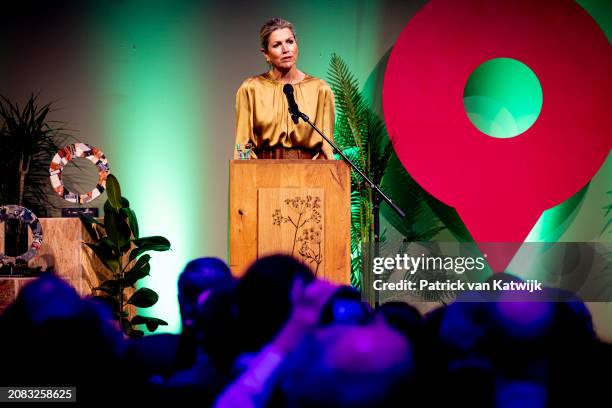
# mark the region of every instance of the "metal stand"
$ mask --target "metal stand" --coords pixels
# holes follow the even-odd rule
[[[293,111],[290,104],[290,109],[289,111],[292,116],[296,116],[300,118],[310,125],[325,141],[331,145],[335,152],[339,154],[345,162],[347,162],[351,167],[354,170],[369,184],[373,192],[373,208],[375,256],[378,256],[380,237],[380,207],[381,201],[386,202],[400,217],[404,218],[406,213],[400,208],[369,178],[346,156],[334,142],[312,123],[307,115],[299,111],[295,105]],[[375,307],[379,306],[380,301],[376,292],[374,303]]]

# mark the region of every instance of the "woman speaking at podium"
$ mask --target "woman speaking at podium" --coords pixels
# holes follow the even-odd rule
[[[274,18],[265,23],[260,31],[261,51],[270,67],[269,72],[246,79],[237,91],[236,102],[236,143],[234,151],[234,158],[238,158],[238,146],[252,145],[251,158],[268,159],[333,159],[333,150],[309,124],[301,120],[296,125],[289,114],[287,99],[282,89],[287,83],[293,86],[295,99],[300,111],[308,115],[311,121],[329,138],[333,138],[334,114],[334,103],[332,91],[324,80],[310,76],[297,69],[298,45],[293,26],[290,22],[279,18]]]

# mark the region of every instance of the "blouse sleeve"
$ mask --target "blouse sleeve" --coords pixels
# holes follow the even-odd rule
[[[238,155],[236,147],[237,144],[243,145],[248,143],[252,143],[251,141],[253,134],[253,102],[251,96],[248,91],[248,83],[246,80],[238,90],[236,96],[236,125],[234,151],[234,159],[238,159]],[[254,152],[251,152],[251,157],[256,158]]]
[[[325,89],[324,108],[323,129],[324,134],[329,137],[333,142],[334,138],[335,110],[334,97],[330,87],[326,83]],[[322,151],[326,159],[334,160],[333,149],[326,141],[323,141]]]

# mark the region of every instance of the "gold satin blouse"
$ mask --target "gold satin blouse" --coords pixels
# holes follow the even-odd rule
[[[297,125],[292,122],[289,112],[287,100],[283,90],[284,83],[271,79],[267,73],[246,79],[237,91],[236,100],[236,144],[252,143],[254,151],[282,146],[287,148],[298,147],[312,150],[316,153],[320,151],[324,158],[333,159],[333,150],[311,126],[300,119]],[[303,81],[293,84],[295,100],[298,106],[323,133],[333,140],[334,119],[335,115],[333,94],[330,88],[324,80],[307,75]],[[233,158],[237,158],[236,148]],[[250,157],[257,157],[253,152]]]

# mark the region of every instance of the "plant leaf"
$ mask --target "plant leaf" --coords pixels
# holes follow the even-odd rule
[[[166,251],[170,249],[170,242],[166,238],[159,236],[152,236],[150,237],[140,238],[133,241],[137,248],[132,250],[129,257],[130,261],[137,258],[140,255],[148,251]]]
[[[145,324],[148,330],[152,332],[156,331],[159,325],[167,326],[168,324],[167,322],[159,318],[137,315],[131,321],[132,325]]]
[[[52,199],[53,195],[49,193],[49,164],[53,156],[67,141],[70,137],[64,133],[64,129],[57,126],[55,122],[48,119],[49,113],[53,111],[51,104],[39,105],[37,94],[31,94],[22,110],[18,103],[14,103],[4,96],[0,96],[0,204],[18,204],[26,207],[35,213],[39,217],[48,216],[50,210],[59,208]],[[22,185],[19,172],[19,160],[23,157],[29,163],[26,170]]]
[[[105,212],[104,219],[104,226],[110,241],[117,247],[121,247],[130,241],[131,233],[127,219],[124,214],[120,212],[111,211],[109,212]]]
[[[114,297],[119,295],[119,281],[115,279],[110,279],[105,281],[98,287],[94,288],[94,290],[100,290],[105,292],[109,295]]]
[[[129,256],[129,260],[130,262],[137,258],[141,255],[148,251],[148,249],[146,248],[136,248],[132,249]]]
[[[134,211],[128,207],[125,207],[121,210],[127,217],[130,229],[135,239],[139,239],[139,227],[136,215]]]
[[[110,296],[104,295],[96,295],[98,296],[93,296],[92,299],[108,306],[113,313],[119,313],[120,305],[119,306],[119,301],[115,298]]]
[[[446,229],[447,228],[458,242],[473,242],[473,238],[457,212],[454,208],[443,203],[425,191],[424,192],[424,198],[430,208],[441,221]]]
[[[111,272],[115,273],[119,265],[119,260],[105,238],[98,243],[83,243],[87,246],[96,254],[99,259]]]
[[[125,273],[124,277],[121,281],[124,286],[133,286],[139,280],[149,275],[150,271],[150,266],[149,262],[151,258],[150,255],[144,255],[138,259],[136,263],[129,271]]]
[[[105,214],[109,212],[117,212],[118,210],[113,207],[108,199],[105,202],[103,207],[104,211]]]
[[[82,213],[78,213],[78,216],[84,224],[86,224],[90,225],[95,224],[103,227],[105,225],[99,221],[95,218],[87,214]]]
[[[106,181],[108,201],[112,207],[118,210],[122,208],[122,204],[121,199],[122,199],[120,186],[118,180],[113,174],[109,174]]]
[[[406,213],[406,217],[400,218],[388,205],[381,205],[381,212],[387,221],[410,242],[430,240],[448,224],[443,224],[436,212],[431,209],[426,199],[428,195],[422,188],[406,171],[397,157],[394,153],[389,161],[383,183],[383,190],[391,196],[399,207]],[[439,203],[440,206],[438,210],[445,217],[447,222],[453,221],[457,223],[456,231],[460,231],[461,225],[465,229],[459,218],[452,218],[456,212],[452,208]],[[432,204],[438,204],[437,200]]]
[[[368,140],[367,129],[367,119],[364,114],[368,108],[359,90],[359,85],[357,79],[350,72],[345,62],[337,54],[333,54],[330,62],[329,79],[329,83],[335,97],[336,102],[338,135],[333,135],[342,149],[356,145],[363,154],[360,157],[360,162],[363,167],[367,168],[366,156]]]
[[[140,330],[134,329],[133,331],[132,329],[128,335],[128,336],[133,339],[137,338],[141,338],[144,336],[144,332]]]
[[[384,124],[381,118],[376,115],[361,92],[357,79],[350,71],[346,63],[337,55],[333,53],[328,74],[328,81],[335,97],[337,113],[334,134],[334,139],[347,157],[369,178],[376,184],[379,184],[385,173],[392,149]],[[371,187],[356,172],[351,171],[351,284],[355,287],[360,287],[361,267],[361,242],[370,242],[373,238],[373,217],[372,213],[373,205]]]
[[[89,235],[92,240],[97,241],[100,239],[100,235],[94,226],[95,225],[100,226],[98,227],[104,228],[104,225],[94,218],[86,214],[80,213],[79,212],[78,216]]]
[[[148,288],[141,288],[134,293],[127,302],[128,303],[140,308],[147,308],[153,306],[157,302],[159,297],[156,292]]]
[[[165,237],[159,236],[152,236],[148,237],[141,238],[134,240],[134,244],[138,247],[147,247],[156,248],[151,250],[161,251],[165,251],[170,249],[170,243]]]

